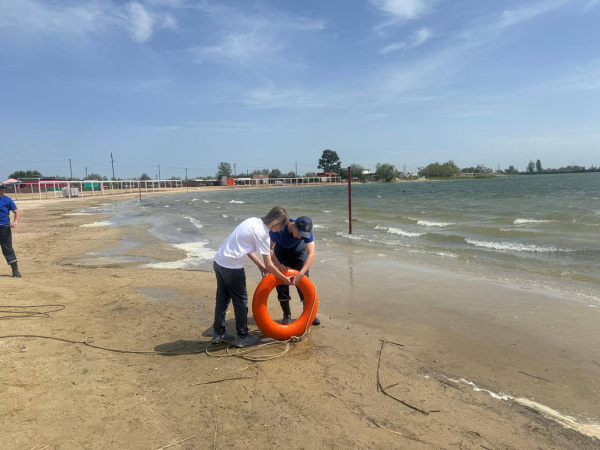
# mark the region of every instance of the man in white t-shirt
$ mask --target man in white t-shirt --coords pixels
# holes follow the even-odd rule
[[[246,255],[257,265],[262,274],[272,273],[283,281],[287,285],[291,285],[291,280],[278,270],[271,260],[270,238],[269,231],[277,231],[283,228],[288,222],[289,218],[284,208],[275,206],[264,218],[250,218],[239,224],[218,250],[213,265],[217,281],[216,303],[215,310],[213,344],[218,344],[224,341],[240,348],[257,344],[259,338],[249,334],[247,325],[248,299],[244,266],[244,259]],[[225,332],[225,318],[230,299],[233,303],[236,324],[237,338]],[[262,263],[256,253],[263,255]]]

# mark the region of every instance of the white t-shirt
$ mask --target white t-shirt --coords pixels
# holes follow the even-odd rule
[[[244,267],[244,257],[249,253],[258,253],[262,255],[266,255],[270,254],[270,238],[267,226],[266,227],[260,218],[250,218],[240,223],[220,247],[215,257],[215,262],[223,267],[233,269],[239,269]]]

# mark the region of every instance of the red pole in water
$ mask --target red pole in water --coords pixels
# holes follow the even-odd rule
[[[351,188],[351,167],[348,167],[348,192],[349,212],[349,234],[352,234],[352,209]]]

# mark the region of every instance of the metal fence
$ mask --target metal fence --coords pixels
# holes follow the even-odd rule
[[[13,185],[14,187],[15,200],[19,200],[19,193],[21,200],[31,197],[31,199],[39,199],[56,198],[60,197],[69,198],[112,195],[133,194],[141,192],[145,193],[171,189],[183,188],[183,180],[131,180],[109,181],[94,180],[74,181],[39,181],[38,183],[29,185],[26,189],[31,192],[25,192],[21,189],[17,189],[17,185]]]

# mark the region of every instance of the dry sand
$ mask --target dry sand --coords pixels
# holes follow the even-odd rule
[[[499,311],[478,311],[458,282],[413,290],[402,304],[402,326],[393,316],[378,324],[353,297],[341,302],[325,301],[319,315],[323,321],[302,342],[291,344],[287,355],[261,363],[231,356],[210,357],[203,352],[211,336],[215,283],[213,274],[193,271],[142,269],[137,262],[95,257],[89,253],[119,246],[125,234],[144,244],[131,249],[129,256],[177,261],[186,254],[150,236],[143,227],[82,227],[107,216],[71,215],[83,207],[117,200],[102,198],[20,201],[23,218],[13,237],[23,279],[12,279],[7,266],[0,276],[3,285],[0,339],[1,395],[2,400],[0,444],[1,449],[157,449],[176,443],[171,449],[264,448],[323,449],[327,448],[488,449],[600,449],[599,440],[565,427],[521,401],[501,400],[453,380],[466,375],[494,387],[496,367],[486,369],[494,351],[506,355],[506,340],[526,341],[528,332],[506,327],[497,332],[499,342],[495,346],[475,345],[485,333],[483,322],[503,326],[508,319]],[[548,332],[548,341],[528,343],[532,347],[514,353],[520,361],[544,348],[539,359],[551,354],[559,337]],[[444,292],[450,300],[444,314],[432,316],[434,297]],[[85,345],[92,339],[95,346],[156,354],[118,353]],[[573,368],[584,381],[594,378],[592,368]],[[475,368],[471,352],[481,352],[482,365]],[[18,316],[15,311],[50,312],[46,315]],[[549,383],[526,376],[524,383]],[[283,347],[273,346],[263,352],[276,353]],[[228,314],[228,328],[233,329],[233,313]],[[580,343],[572,343],[573,351],[579,351]],[[378,379],[388,395],[378,390]],[[470,339],[459,331],[468,328]],[[383,344],[382,339],[404,345]],[[599,433],[591,427],[586,434]],[[403,280],[411,290],[409,277]]]

